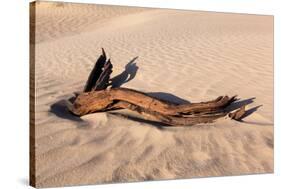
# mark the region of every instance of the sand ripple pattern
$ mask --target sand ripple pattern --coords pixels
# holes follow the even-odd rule
[[[134,8],[90,5],[45,3],[40,2],[37,19],[38,25],[36,44],[36,141],[37,179],[40,187],[132,181],[200,177],[272,172],[273,168],[273,18],[269,16],[246,15],[185,11]],[[63,105],[63,100],[71,96],[72,92],[82,90],[85,81],[100,51],[100,47],[104,47],[109,54],[114,66],[113,76],[118,75],[131,60],[138,56],[135,62],[139,68],[135,78],[124,86],[151,92],[166,92],[191,101],[207,100],[223,94],[239,94],[242,98],[257,97],[254,106],[262,104],[261,108],[246,119],[253,124],[235,122],[225,119],[214,124],[185,128],[161,128],[145,123],[129,120],[107,113],[101,113],[85,116],[80,119],[70,119]],[[53,104],[61,101],[61,106],[54,109],[68,116],[63,119],[50,112]]]

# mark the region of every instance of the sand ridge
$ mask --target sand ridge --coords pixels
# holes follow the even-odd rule
[[[37,9],[36,68],[35,76],[36,90],[36,162],[38,187],[102,183],[109,182],[151,180],[246,174],[272,172],[273,168],[273,18],[269,16],[248,15],[138,8],[131,7],[73,4],[61,4],[40,2]],[[113,77],[125,71],[127,63],[133,63],[126,71],[136,72],[134,78],[122,86],[150,92],[159,97],[180,101],[186,100],[193,102],[212,99],[223,94],[233,95],[237,94],[242,98],[257,98],[251,107],[262,105],[258,110],[245,119],[246,123],[234,122],[225,118],[215,123],[186,128],[168,128],[128,119],[109,113],[98,113],[77,118],[70,115],[64,105],[64,99],[69,98],[74,91],[81,91],[89,73],[100,52],[100,47],[104,47],[114,66]]]

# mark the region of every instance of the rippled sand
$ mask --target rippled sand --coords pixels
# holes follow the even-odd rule
[[[104,183],[127,181],[135,181],[230,175],[273,172],[273,16],[265,16],[158,9],[151,9],[130,7],[40,2],[36,4],[36,66],[35,70],[36,96],[36,178],[38,187]],[[122,86],[149,92],[154,92],[156,96],[180,102],[189,101],[193,102],[209,100],[225,94],[232,95],[237,94],[244,99],[255,97],[255,102],[249,108],[263,105],[245,119],[244,123],[223,119],[212,124],[181,128],[169,128],[142,122],[126,119],[115,114],[99,113],[85,116],[79,119],[69,114],[65,108],[63,100],[69,98],[73,92],[82,90],[89,73],[101,51],[101,47],[104,47],[114,66],[113,76],[118,76],[120,83],[128,73],[134,73],[134,78]]]

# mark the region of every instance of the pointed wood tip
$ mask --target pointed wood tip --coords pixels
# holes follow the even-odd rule
[[[102,54],[106,59],[106,54],[104,48],[102,48]]]

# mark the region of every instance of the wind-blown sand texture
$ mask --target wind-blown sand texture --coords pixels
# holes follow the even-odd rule
[[[35,120],[36,174],[37,186],[41,187],[151,180],[264,173],[273,172],[273,16],[268,16],[159,9],[63,3],[36,2],[35,79],[36,88],[35,99]],[[154,96],[178,102],[196,102],[210,100],[222,95],[238,95],[242,98],[257,98],[248,108],[262,105],[242,122],[225,119],[210,124],[187,127],[170,128],[120,116],[118,113],[128,114],[124,111],[114,113],[96,113],[79,118],[70,114],[64,105],[64,100],[72,96],[74,91],[81,91],[94,64],[101,52],[101,47],[104,47],[114,66],[115,85],[132,88],[146,92],[153,92]],[[127,74],[131,74],[131,81],[124,83]]]

